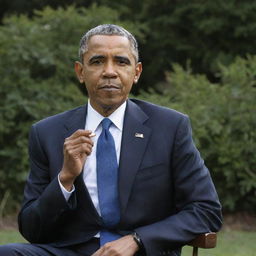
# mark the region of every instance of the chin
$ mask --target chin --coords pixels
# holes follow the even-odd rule
[[[115,110],[116,109],[125,102],[126,99],[111,99],[107,100],[103,102],[101,103],[103,104],[101,104],[104,109],[111,109]]]

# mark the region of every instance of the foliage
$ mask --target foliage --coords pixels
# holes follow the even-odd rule
[[[145,64],[141,83],[137,87],[148,90],[141,93],[140,98],[177,109],[190,115],[195,135],[195,140],[210,168],[225,209],[231,210],[240,209],[255,209],[256,188],[255,159],[255,83],[256,57],[239,58],[232,64],[226,67],[227,63],[231,63],[235,56],[247,53],[255,53],[255,48],[248,42],[253,42],[256,34],[252,32],[256,26],[254,13],[256,4],[245,1],[240,2],[232,0],[226,1],[172,1],[142,1],[126,0],[119,2],[102,0],[96,1],[111,7],[92,5],[88,9],[71,7],[55,10],[48,8],[35,12],[31,19],[23,15],[6,17],[0,27],[0,72],[1,76],[0,91],[0,163],[0,205],[6,205],[6,198],[15,202],[19,201],[22,195],[22,188],[28,171],[27,140],[29,128],[33,122],[42,118],[82,104],[86,99],[81,93],[82,88],[78,83],[72,70],[77,55],[79,39],[84,31],[100,23],[116,23],[122,25],[136,35],[141,45],[142,60]],[[214,75],[216,80],[214,84],[204,75],[194,75],[191,70],[191,65],[194,72],[203,72]],[[162,78],[164,73],[172,68],[173,72],[167,74],[167,82]],[[157,88],[162,94],[155,94],[149,87]],[[183,64],[170,66],[173,60]],[[79,0],[75,3],[81,6],[83,1]],[[190,58],[190,63],[186,62]]]
[[[118,1],[106,0],[98,0],[97,2],[113,8],[119,12],[123,20],[135,21],[143,26],[144,40],[139,40],[141,54],[141,58],[144,64],[144,70],[140,82],[140,87],[147,90],[152,87],[157,88],[158,83],[165,80],[165,71],[172,69],[172,63],[178,63],[185,67],[189,58],[194,72],[206,74],[212,81],[217,81],[216,73],[219,63],[227,65],[232,63],[237,56],[245,57],[248,54],[256,54],[256,49],[252,43],[256,40],[256,18],[255,14],[256,8],[256,2],[248,0],[240,1],[234,0],[218,1],[206,0],[181,1],[175,0],[160,0],[156,1],[152,0],[143,1],[129,0]]]
[[[177,1],[175,5],[171,5],[171,10],[164,11],[164,15],[156,15],[154,20],[150,19],[150,23],[148,26],[152,28],[154,32],[149,39],[154,41],[151,45],[151,49],[146,50],[159,53],[158,49],[161,48],[159,59],[161,58],[162,65],[157,65],[158,69],[154,69],[156,74],[169,69],[173,62],[178,62],[185,67],[187,59],[191,59],[191,63],[194,72],[207,74],[210,77],[216,79],[215,73],[219,63],[229,64],[234,61],[236,56],[245,56],[246,53],[256,54],[255,48],[247,42],[256,40],[255,35],[256,21],[254,13],[256,8],[256,4],[249,1],[238,1],[234,0],[224,1],[214,1],[209,0],[205,1]],[[152,13],[156,8],[152,6],[148,9]],[[148,52],[144,53],[148,58]],[[157,29],[161,26],[161,30]]]
[[[256,133],[255,129],[256,125],[256,106],[255,102],[256,96],[256,56],[248,56],[247,59],[237,58],[235,62],[229,66],[220,66],[219,76],[220,82],[215,84],[210,82],[204,75],[193,75],[190,70],[184,70],[181,66],[177,65],[173,66],[174,71],[167,74],[167,79],[168,83],[165,87],[164,95],[156,95],[145,93],[142,94],[143,98],[160,104],[174,108],[189,115],[191,119],[194,133],[195,141],[201,152],[211,172],[225,210],[244,210],[253,211],[256,207]]]
[[[112,19],[113,13],[115,18],[117,13],[121,20],[134,24],[132,31],[138,27],[143,29],[144,38],[138,37],[139,40],[141,60],[145,63],[144,71],[137,88],[142,88],[147,90],[152,87],[157,88],[157,84],[165,79],[165,71],[172,69],[172,63],[178,63],[184,67],[189,58],[194,72],[207,74],[211,81],[217,81],[216,73],[219,63],[227,65],[233,62],[237,55],[244,57],[248,54],[256,54],[256,49],[252,42],[256,41],[256,17],[255,13],[256,9],[256,2],[248,0],[241,1],[235,0],[218,1],[206,0],[181,1],[175,0],[160,0],[156,1],[152,0],[143,1],[131,0],[116,1],[108,0],[75,0],[71,2],[78,8],[91,6],[94,3],[112,8],[116,13],[108,9],[95,10],[92,23],[82,23],[78,25],[78,29],[86,30],[88,28],[86,24],[91,25],[100,23],[102,15],[109,20],[115,22],[116,20]],[[6,15],[14,12],[21,13],[27,13],[32,16],[34,9],[42,9],[43,6],[51,5],[54,9],[59,6],[66,7],[70,5],[70,1],[64,0],[63,1],[53,0],[38,1],[12,0],[2,4],[2,10]],[[73,22],[67,17],[65,23]],[[74,23],[77,21],[73,15]],[[68,37],[69,33],[64,33]],[[73,38],[68,38],[69,42]]]
[[[1,164],[0,169],[0,204],[4,197],[4,192],[11,190],[11,197],[15,201],[20,200],[22,193],[23,184],[26,177],[28,168],[27,149],[27,140],[29,128],[33,122],[42,118],[68,109],[83,104],[85,98],[80,91],[73,69],[73,64],[76,58],[78,51],[79,40],[85,31],[99,23],[120,23],[117,12],[105,7],[98,7],[94,5],[90,8],[77,10],[73,7],[62,9],[54,10],[47,8],[42,11],[37,11],[32,20],[25,16],[12,16],[4,20],[4,26],[0,26],[0,72],[1,76],[0,95],[1,99],[0,104],[0,160]],[[138,34],[138,28],[133,28],[134,32]],[[125,23],[126,27],[131,27],[130,23]]]

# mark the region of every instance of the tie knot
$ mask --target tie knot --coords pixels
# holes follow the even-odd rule
[[[102,128],[106,130],[108,130],[110,126],[112,123],[112,121],[108,118],[104,118],[102,121]]]

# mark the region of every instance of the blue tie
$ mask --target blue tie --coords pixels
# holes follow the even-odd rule
[[[100,244],[103,245],[107,242],[112,241],[117,239],[121,236],[108,230],[113,229],[120,219],[120,214],[118,198],[118,165],[117,160],[114,140],[109,130],[112,123],[110,119],[104,118],[102,122],[102,131],[98,140],[97,145],[97,150],[96,154],[97,160],[97,183],[99,202],[104,229],[100,233]]]

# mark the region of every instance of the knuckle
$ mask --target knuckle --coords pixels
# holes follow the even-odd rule
[[[84,145],[84,151],[88,153],[92,152],[91,151],[91,149],[89,145]]]
[[[105,244],[104,247],[109,250],[111,249],[111,244],[109,242]]]
[[[117,256],[121,255],[113,248],[110,248],[109,251],[110,255]]]
[[[80,135],[84,133],[84,130],[83,129],[79,129],[75,132],[79,135]]]
[[[82,150],[85,151],[87,150],[87,146],[88,145],[84,144],[82,145],[81,146]]]
[[[82,136],[79,138],[80,142],[86,142],[86,138],[83,136]]]
[[[70,153],[72,152],[72,148],[68,145],[67,144],[66,151]]]
[[[66,150],[68,154],[72,154],[73,150],[69,147],[67,147]]]

